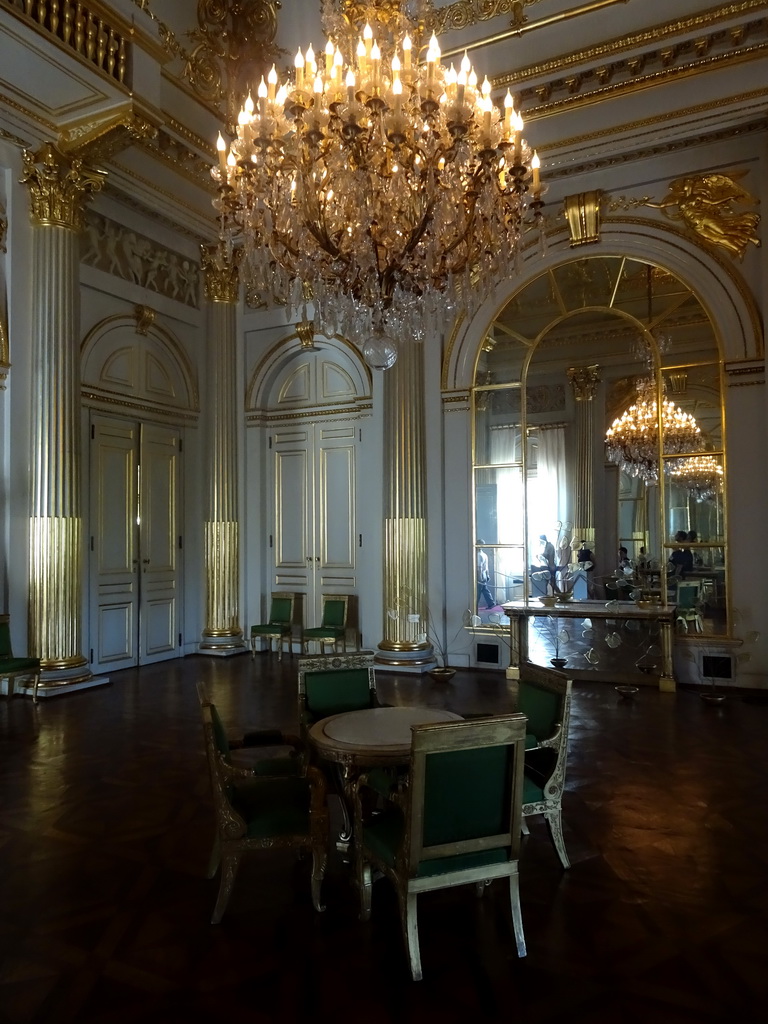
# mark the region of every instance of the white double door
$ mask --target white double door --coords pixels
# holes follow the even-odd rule
[[[179,428],[93,415],[90,426],[90,528],[89,587],[91,660],[93,671],[115,670],[180,657],[182,541],[179,510],[181,445]]]
[[[358,565],[362,541],[356,522],[357,460],[361,431],[354,423],[331,420],[323,423],[311,423],[278,428],[270,435],[272,488],[275,497],[272,542],[275,589],[294,592],[302,598],[304,626],[320,625],[323,594],[350,594],[353,618],[356,613]]]

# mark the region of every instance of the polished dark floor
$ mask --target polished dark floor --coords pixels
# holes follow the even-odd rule
[[[5,1024],[111,1024],[232,1020],[256,1023],[331,1020],[377,1024],[484,1020],[600,1024],[698,1024],[763,1021],[768,1007],[768,704],[733,694],[719,709],[705,705],[693,691],[668,696],[648,687],[626,702],[606,683],[579,683],[574,698],[565,828],[573,868],[563,873],[542,824],[535,822],[522,850],[521,887],[528,956],[517,960],[504,885],[496,882],[479,901],[470,887],[420,897],[420,927],[424,981],[411,983],[392,892],[384,879],[375,884],[372,921],[360,924],[346,865],[334,854],[324,889],[328,911],[316,915],[310,904],[307,864],[284,854],[255,855],[244,864],[222,925],[209,925],[217,884],[204,877],[213,829],[195,682],[204,679],[232,731],[252,726],[295,726],[295,664],[265,656],[224,660],[198,657],[114,675],[110,686],[33,704],[21,697],[0,701],[0,1020]],[[471,715],[514,708],[514,686],[500,674],[458,673],[450,685],[380,673],[377,678],[381,703],[423,702]]]

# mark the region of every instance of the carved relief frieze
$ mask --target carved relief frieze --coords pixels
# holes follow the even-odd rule
[[[86,264],[195,308],[200,307],[200,268],[196,262],[90,210],[86,218],[85,235],[81,259]]]

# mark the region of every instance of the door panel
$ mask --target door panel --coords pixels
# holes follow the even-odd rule
[[[136,665],[138,634],[138,583],[136,539],[138,424],[99,419],[92,423],[91,458],[91,512],[90,601],[91,609],[90,630],[93,664],[115,670]]]
[[[143,424],[141,432],[140,493],[140,539],[142,570],[141,582],[142,596],[140,616],[141,662],[146,664],[178,656],[178,597],[179,555],[177,521],[178,441],[178,430]]]
[[[91,503],[90,614],[91,658],[94,671],[119,669],[179,656],[180,576],[181,572],[178,529],[179,433],[177,429],[93,416],[91,436]]]
[[[319,625],[321,616],[321,598],[324,593],[356,594],[356,564],[355,477],[357,432],[353,425],[338,426],[331,423],[277,432],[273,438],[273,492],[275,496],[274,525],[274,579],[276,588],[288,590],[303,595],[305,626]]]

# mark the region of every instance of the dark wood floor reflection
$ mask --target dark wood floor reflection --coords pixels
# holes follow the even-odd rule
[[[372,921],[360,924],[345,864],[335,855],[325,884],[326,914],[311,908],[307,865],[283,854],[255,856],[244,863],[224,923],[209,925],[217,884],[204,877],[213,829],[195,681],[205,680],[231,729],[296,725],[295,663],[264,657],[196,658],[114,675],[110,686],[39,703],[20,698],[0,701],[0,851],[0,1020],[5,1024],[107,1024],[235,1020],[255,1023],[334,1020],[377,1024],[484,1020],[600,1024],[698,1024],[764,1020],[768,983],[768,820],[766,816],[768,705],[734,695],[720,708],[707,707],[694,692],[665,695],[647,687],[632,702],[619,699],[610,684],[580,684],[575,692],[565,827],[573,867],[564,874],[542,825],[534,824],[522,851],[521,884],[528,957],[517,960],[504,885],[495,882],[482,901],[468,888],[427,895],[419,903],[424,982],[411,983],[393,894],[385,880],[375,885]],[[382,703],[424,702],[468,714],[512,709],[514,689],[500,674],[458,674],[450,685],[379,673],[379,693]]]

